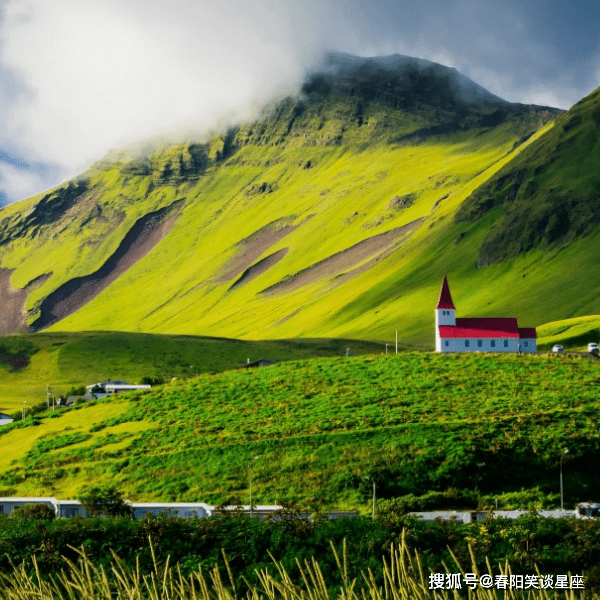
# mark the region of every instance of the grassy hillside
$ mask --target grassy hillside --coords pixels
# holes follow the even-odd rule
[[[587,351],[587,344],[591,342],[599,343],[600,337],[600,315],[593,315],[563,320],[546,324],[538,328],[538,347],[549,348],[555,344],[560,344],[568,349],[582,351]]]
[[[493,226],[481,244],[478,260],[480,267],[525,253],[535,247],[551,248],[558,250],[573,240],[585,237],[595,230],[600,222],[600,89],[596,89],[566,113],[558,118],[552,130],[536,143],[532,145],[497,173],[488,183],[481,187],[464,203],[456,217],[458,221],[477,221],[496,207],[502,207],[504,215]]]
[[[343,356],[349,348],[351,355],[383,352],[383,344],[341,339],[317,339],[250,341],[179,335],[158,335],[121,332],[87,332],[59,333],[49,332],[23,336],[7,336],[0,339],[0,412],[10,413],[22,410],[24,401],[30,407],[46,400],[46,384],[56,397],[63,396],[71,389],[110,379],[119,379],[138,384],[143,377],[162,378],[168,381],[173,377],[188,378],[203,372],[214,372],[232,369],[251,360],[263,358],[273,361],[295,360],[323,356]]]
[[[516,314],[525,326],[584,312],[586,296],[577,289],[582,277],[560,294],[562,315],[556,305],[538,304],[535,289],[545,298],[549,288],[563,283],[536,272],[537,254],[493,269],[477,270],[477,252],[494,221],[501,216],[499,208],[476,222],[456,223],[453,216],[468,196],[545,132],[544,126],[558,111],[505,103],[471,84],[451,69],[398,59],[363,62],[338,56],[324,73],[309,78],[301,93],[278,104],[259,120],[205,140],[135,152],[114,153],[73,183],[31,200],[4,208],[0,213],[1,294],[11,301],[3,319],[12,332],[23,328],[23,309],[29,325],[65,331],[112,330],[223,336],[250,339],[331,336],[392,341],[397,328],[404,343],[429,349],[434,342],[431,315],[442,274],[448,271],[460,314]],[[579,247],[548,260],[552,273],[570,273]]]
[[[368,501],[373,477],[381,498],[457,488],[495,496],[535,487],[556,498],[560,455],[568,448],[564,463],[567,502],[598,497],[600,490],[594,469],[600,441],[597,413],[598,362],[565,356],[438,355],[420,352],[395,355],[322,359],[284,363],[259,370],[228,372],[169,384],[145,394],[121,396],[1,427],[0,436],[4,450],[0,460],[1,495],[40,495],[75,496],[84,482],[112,481],[130,498],[141,500],[200,500],[216,503],[231,499],[247,503],[250,476],[255,503],[322,498],[328,506],[359,506]]]

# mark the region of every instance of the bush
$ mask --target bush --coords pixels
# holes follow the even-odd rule
[[[52,520],[56,517],[55,511],[46,504],[27,504],[14,510],[10,514],[10,518],[15,519],[29,519],[48,520]]]
[[[70,388],[70,390],[65,394],[65,398],[67,398],[70,396],[82,396],[86,394],[87,390],[85,386],[81,386],[77,387],[74,386]]]
[[[88,516],[109,516],[113,517],[120,516],[133,517],[133,508],[123,499],[121,494],[114,485],[107,485],[100,485],[83,488],[78,499],[87,511]]]
[[[161,385],[165,383],[165,381],[164,377],[160,376],[144,376],[141,381],[142,386],[143,385],[150,385],[154,386],[157,385]]]
[[[384,514],[389,513],[395,515],[402,515],[414,511],[418,512],[435,510],[476,509],[480,503],[480,498],[478,492],[469,490],[462,490],[450,488],[443,492],[432,491],[420,496],[410,494],[394,498],[387,500],[383,499],[378,501],[378,511]]]

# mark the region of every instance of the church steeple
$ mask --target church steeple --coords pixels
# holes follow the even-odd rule
[[[436,309],[448,309],[455,310],[454,304],[452,300],[446,275],[445,274],[440,291],[438,303]]]
[[[442,344],[439,327],[442,326],[456,326],[455,307],[451,295],[446,275],[445,274],[440,291],[438,303],[435,309],[435,319],[436,351],[441,353],[442,349]]]

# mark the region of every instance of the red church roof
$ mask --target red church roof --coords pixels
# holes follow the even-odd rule
[[[446,275],[444,277],[441,288],[440,292],[439,299],[436,309],[451,309],[455,310],[455,307],[453,303],[448,284]]]
[[[456,326],[439,326],[440,338],[517,338],[521,337],[516,318],[458,318],[456,321]]]
[[[519,328],[519,332],[521,340],[522,339],[536,339],[537,335],[536,328]]]

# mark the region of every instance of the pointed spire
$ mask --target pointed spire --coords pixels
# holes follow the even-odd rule
[[[455,310],[455,307],[453,303],[448,284],[446,274],[444,277],[441,288],[440,292],[439,299],[436,309],[451,309]]]

